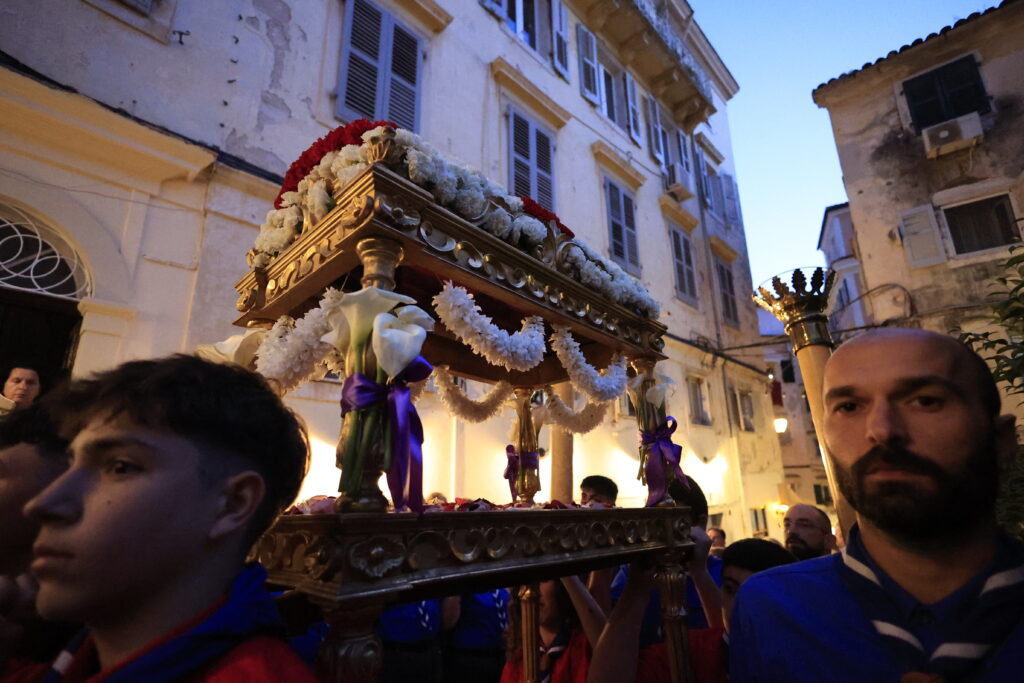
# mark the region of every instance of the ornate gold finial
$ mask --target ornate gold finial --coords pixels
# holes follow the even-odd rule
[[[366,147],[367,164],[382,163],[387,166],[398,164],[401,160],[401,149],[396,141],[396,130],[389,126],[383,126],[379,135],[371,136]]]
[[[395,270],[404,257],[404,251],[401,244],[393,239],[373,237],[360,240],[356,246],[356,252],[364,268],[361,284],[365,287],[371,286],[386,290],[393,291],[395,286]]]
[[[835,279],[835,272],[830,270],[827,274],[820,266],[814,270],[809,282],[801,268],[792,271],[792,290],[778,275],[771,280],[775,295],[768,291],[764,285],[758,287],[758,292],[752,295],[753,301],[771,313],[784,324],[785,330],[792,340],[794,352],[811,345],[825,345],[831,347],[833,342],[827,326],[827,319],[825,312],[828,306],[830,292]]]

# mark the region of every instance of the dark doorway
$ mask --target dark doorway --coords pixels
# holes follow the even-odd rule
[[[76,301],[12,289],[0,287],[0,370],[5,378],[11,366],[20,365],[32,367],[39,372],[44,392],[69,375],[73,360],[81,318]]]

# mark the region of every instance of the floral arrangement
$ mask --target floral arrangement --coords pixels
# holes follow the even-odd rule
[[[556,325],[550,339],[551,346],[575,387],[596,401],[609,401],[618,397],[626,388],[627,378],[625,357],[618,353],[610,365],[600,372],[588,363],[580,350],[579,344],[572,336],[568,328]]]
[[[492,417],[499,412],[513,392],[513,387],[507,382],[503,380],[495,384],[488,394],[478,400],[469,399],[455,383],[453,378],[446,366],[439,366],[434,368],[434,378],[441,400],[452,414],[472,423],[480,423]]]
[[[429,191],[438,202],[497,237],[523,250],[530,251],[548,236],[547,224],[552,224],[572,238],[573,234],[554,214],[527,197],[515,197],[479,172],[448,160],[435,149],[412,132],[382,121],[358,120],[334,130],[307,149],[289,169],[273,209],[267,215],[254,246],[254,266],[265,267],[278,254],[292,243],[303,230],[315,224],[334,207],[334,195],[367,168],[367,151],[370,140],[381,135],[384,125],[396,129],[394,142],[408,179]],[[658,305],[639,281],[574,238],[565,259],[572,276],[622,304],[653,317],[658,315]]]
[[[601,424],[606,414],[609,404],[608,402],[600,402],[588,401],[586,405],[578,411],[574,411],[558,396],[549,389],[546,391],[547,397],[547,420],[572,433],[585,434],[591,431]]]
[[[445,283],[441,292],[433,298],[434,310],[445,326],[455,334],[457,338],[490,363],[510,370],[527,371],[537,366],[543,359],[545,351],[543,319],[535,316],[528,317],[523,322],[520,331],[511,334],[497,327],[489,316],[484,315],[472,296],[465,288],[453,285],[450,281]]]

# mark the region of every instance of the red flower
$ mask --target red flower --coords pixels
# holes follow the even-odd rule
[[[280,191],[274,202],[274,208],[281,209],[281,199],[284,193],[296,190],[299,182],[309,174],[328,152],[338,150],[347,145],[362,145],[361,137],[365,132],[384,125],[394,128],[399,127],[389,121],[381,121],[371,122],[366,119],[359,119],[342,126],[337,127],[315,142],[300,155],[296,161],[292,163],[285,175]]]
[[[562,223],[556,214],[548,210],[529,197],[524,196],[519,198],[523,201],[524,212],[536,218],[546,224],[551,221],[555,221],[559,230],[570,237],[575,237],[574,232]]]

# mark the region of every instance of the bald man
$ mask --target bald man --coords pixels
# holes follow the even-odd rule
[[[839,488],[856,512],[858,521],[848,535],[846,552],[775,568],[750,578],[739,591],[731,622],[731,681],[808,681],[1019,681],[1024,659],[1024,548],[997,530],[994,509],[1000,474],[1017,450],[1012,416],[999,416],[1000,395],[984,361],[953,338],[922,330],[882,329],[861,335],[838,348],[825,369],[823,436],[836,469]]]
[[[829,554],[836,548],[836,538],[832,531],[830,519],[825,512],[815,506],[804,504],[795,504],[787,510],[783,523],[785,534],[785,547],[799,560],[811,559]]]

